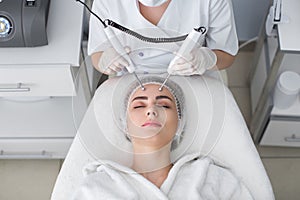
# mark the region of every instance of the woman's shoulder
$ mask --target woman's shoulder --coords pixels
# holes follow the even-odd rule
[[[236,176],[236,175],[231,169],[221,165],[215,163],[211,158],[206,158],[211,161],[210,162],[207,172],[207,177],[206,175],[205,183],[203,189],[204,192],[210,191],[213,189],[214,191],[218,191],[218,195],[223,197],[226,199],[239,199],[252,200],[253,198],[249,191],[247,187],[244,183],[241,177]]]
[[[193,177],[195,183],[194,186],[198,188],[202,195],[209,197],[218,197],[226,199],[252,199],[252,196],[240,177],[237,177],[233,171],[229,168],[224,165],[217,163],[211,158],[207,156],[190,156],[188,160],[183,164],[178,174],[180,179],[182,175],[186,176]]]
[[[208,157],[198,157],[194,159],[193,159],[191,163],[192,168],[196,169],[200,167],[200,169],[203,168],[205,168],[206,176],[205,181],[211,183],[216,181],[220,182],[218,183],[228,181],[235,184],[238,184],[239,180],[230,169],[223,165],[217,164],[212,158]]]
[[[124,188],[128,188],[128,181],[122,174],[125,172],[115,168],[123,168],[116,163],[115,163],[111,161],[97,161],[90,163],[85,167],[84,172],[84,178],[75,192],[74,199],[84,199],[88,200],[99,199],[121,199],[125,196],[131,199],[138,199],[138,193],[133,189],[124,190]]]

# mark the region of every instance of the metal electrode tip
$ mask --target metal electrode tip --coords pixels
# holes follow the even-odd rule
[[[141,87],[142,91],[145,91],[145,88],[140,80],[135,72],[133,72],[133,73],[135,77],[139,83]]]
[[[163,88],[169,78],[171,74],[168,74],[168,75],[164,81],[159,89],[159,91],[162,91]]]
[[[163,87],[163,84],[159,89],[159,91],[162,91]]]

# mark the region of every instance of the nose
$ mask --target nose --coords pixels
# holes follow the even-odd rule
[[[149,116],[153,116],[157,117],[158,115],[157,110],[153,107],[151,107],[147,110],[146,115]]]

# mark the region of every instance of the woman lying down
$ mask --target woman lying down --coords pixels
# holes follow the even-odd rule
[[[143,82],[146,89],[142,90],[137,84],[129,91],[126,103],[127,110],[124,115],[124,124],[127,134],[119,137],[126,137],[132,143],[134,155],[132,166],[129,168],[112,161],[103,160],[89,165],[85,168],[86,176],[81,185],[75,193],[73,199],[87,200],[104,199],[231,199],[244,200],[253,199],[248,189],[235,176],[231,171],[215,164],[209,157],[200,157],[199,154],[189,155],[185,155],[172,164],[171,159],[171,153],[177,146],[184,135],[182,132],[184,125],[184,101],[182,91],[178,85],[170,80],[166,84],[161,91],[159,89],[163,80],[157,77],[150,80],[144,79]]]

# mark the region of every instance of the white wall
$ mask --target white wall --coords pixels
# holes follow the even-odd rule
[[[232,0],[233,7],[235,18],[237,30],[239,41],[246,41],[258,35],[261,25],[265,16],[269,9],[269,5],[271,5],[273,1],[274,0]]]

